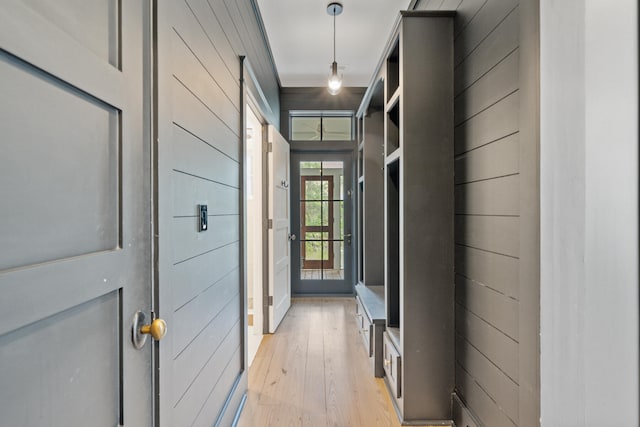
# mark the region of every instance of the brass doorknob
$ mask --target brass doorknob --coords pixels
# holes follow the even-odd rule
[[[163,319],[157,318],[152,321],[152,323],[148,325],[144,325],[140,327],[140,334],[150,334],[154,339],[158,341],[162,339],[166,335],[167,329],[166,323]]]

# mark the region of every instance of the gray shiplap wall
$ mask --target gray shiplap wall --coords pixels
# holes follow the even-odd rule
[[[523,296],[532,294],[522,290],[521,267],[523,232],[521,209],[523,188],[536,189],[536,182],[524,182],[521,173],[521,111],[522,107],[520,58],[521,10],[518,0],[423,0],[416,5],[419,10],[457,10],[455,30],[455,160],[456,322],[456,393],[467,409],[454,411],[455,422],[464,426],[474,424],[473,417],[479,426],[506,427],[531,424],[538,421],[521,419],[520,376],[521,340],[533,337],[521,337],[522,310]]]
[[[267,121],[279,126],[279,88],[267,45],[260,31],[260,25],[251,0],[187,0],[160,4],[158,19],[158,103],[159,294],[161,315],[168,318],[170,334],[163,343],[170,348],[170,355],[161,356],[160,370],[161,424],[172,425],[210,426],[215,424],[230,425],[244,389],[233,391],[243,370],[243,293],[241,251],[241,224],[242,112],[240,84],[240,54],[248,58],[271,110],[265,113]],[[197,204],[208,203],[209,230],[198,234]]]

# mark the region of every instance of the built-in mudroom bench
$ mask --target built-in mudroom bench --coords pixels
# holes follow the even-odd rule
[[[383,356],[383,334],[386,322],[385,314],[384,291],[384,286],[365,286],[360,284],[356,286],[356,320],[368,354],[370,358],[372,367],[372,371],[375,377],[384,377]]]

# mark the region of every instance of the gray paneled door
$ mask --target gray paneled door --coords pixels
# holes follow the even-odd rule
[[[143,132],[143,49],[144,1],[3,0],[0,5],[0,264],[0,424],[8,426],[151,426],[151,349],[149,344],[137,351],[131,343],[131,318],[138,309],[150,310],[148,147]]]
[[[352,213],[354,177],[351,152],[334,152],[316,153],[294,152],[291,156],[291,232],[298,237],[291,245],[291,283],[293,295],[352,294],[354,290],[354,257],[352,233],[354,220]]]

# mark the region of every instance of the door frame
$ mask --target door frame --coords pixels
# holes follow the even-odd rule
[[[355,274],[356,250],[354,243],[356,238],[355,207],[355,171],[354,152],[350,146],[348,150],[297,150],[292,143],[291,160],[291,234],[301,237],[300,217],[301,211],[299,202],[301,193],[300,161],[342,161],[344,166],[344,200],[345,204],[344,213],[344,235],[351,234],[350,251],[345,250],[344,263],[344,280],[304,280],[300,279],[301,261],[300,257],[301,249],[301,238],[291,241],[291,276],[292,296],[308,296],[355,295]],[[347,244],[345,238],[345,249]]]
[[[267,181],[268,163],[266,154],[267,120],[254,100],[248,93],[243,99],[243,111],[241,121],[243,129],[243,153],[242,176],[242,189],[241,212],[244,217],[242,240],[245,254],[243,259],[245,264],[243,268],[246,273],[244,277],[248,279],[248,261],[246,253],[248,252],[248,209],[245,202],[248,193],[247,144],[248,136],[246,132],[248,123],[247,115],[250,111],[260,123],[260,132],[261,136],[260,147],[261,179],[259,189],[255,188],[254,192],[261,192],[261,243],[260,248],[262,260],[261,270],[262,284],[260,291],[261,295],[260,302],[260,318],[261,334],[265,335],[265,321],[268,321],[268,315],[265,311],[266,303],[265,299],[268,292],[268,234],[266,224],[268,213]],[[249,297],[248,282],[245,278],[244,285],[246,290],[245,299]],[[247,328],[246,333],[248,342],[248,299],[246,303],[247,315]],[[252,293],[257,291],[253,288]],[[253,158],[258,159],[257,155]],[[249,364],[247,359],[247,367]]]
[[[272,110],[260,86],[249,60],[244,56],[240,56],[241,74],[241,106],[242,158],[246,159],[246,113],[245,109],[248,105],[256,116],[262,123],[262,214],[263,218],[262,237],[263,270],[262,291],[262,334],[269,334],[269,307],[268,303],[269,287],[269,266],[268,257],[269,249],[267,216],[269,207],[267,194],[268,188],[268,168],[267,145],[269,118]],[[243,331],[244,335],[243,341],[245,358],[245,366],[248,367],[248,317],[247,294],[248,290],[247,277],[247,258],[246,254],[247,242],[247,225],[246,220],[247,216],[246,205],[244,201],[247,193],[246,182],[246,166],[243,161],[241,168],[241,195],[240,206],[242,219],[240,232],[241,242],[241,280],[243,285],[242,308],[244,323]]]

